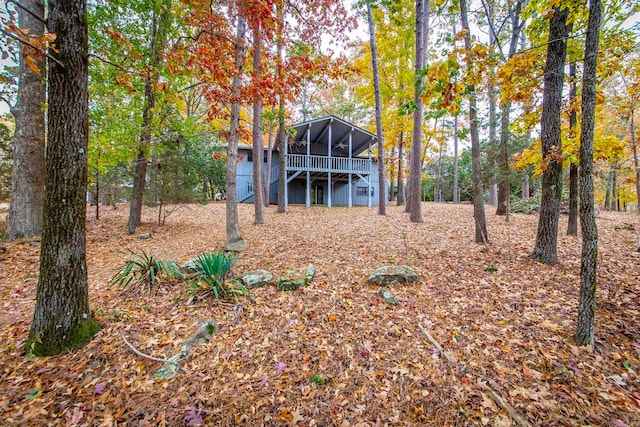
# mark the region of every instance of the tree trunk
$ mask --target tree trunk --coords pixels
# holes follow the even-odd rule
[[[44,107],[46,100],[46,87],[45,82],[46,64],[45,57],[21,44],[20,51],[20,66],[17,102],[11,111],[15,119],[12,185],[10,195],[9,220],[6,229],[9,240],[40,235],[42,231],[42,222],[45,179],[45,118]],[[19,27],[36,39],[44,34],[44,2],[36,0],[26,0],[20,3],[27,9],[35,14],[37,18],[19,7]],[[35,72],[26,65],[26,57],[32,58],[36,67],[40,69],[40,73]]]
[[[46,182],[39,278],[37,286],[36,304],[30,332],[25,345],[25,353],[45,356],[59,354],[67,350],[77,348],[89,340],[100,328],[91,317],[89,306],[86,261],[86,203],[88,132],[88,42],[86,8],[86,0],[49,0],[48,29],[57,35],[55,49],[50,49],[49,54],[57,59],[60,63],[52,61],[49,67],[48,86],[49,91]]]
[[[397,183],[397,206],[401,206],[405,203],[404,180],[403,174],[404,152],[404,131],[401,131],[399,138],[398,149],[398,160]]]
[[[580,217],[582,237],[582,247],[580,285],[580,293],[576,339],[577,345],[594,345],[595,331],[595,301],[597,269],[598,236],[594,212],[594,188],[593,155],[596,91],[596,72],[598,52],[599,35],[602,17],[602,7],[601,0],[590,0],[590,9],[585,46],[582,104],[582,116],[580,160]]]
[[[375,34],[375,28],[371,3],[371,0],[366,1],[372,61],[372,69],[373,73],[374,89],[376,112],[375,111],[376,121],[378,160],[378,177],[379,183],[378,211],[379,215],[386,215],[386,205],[385,190],[386,186],[384,160],[384,137],[382,125],[382,112],[380,92],[380,87],[378,69],[378,61]]]
[[[498,186],[497,203],[496,215],[506,215],[508,217],[510,191],[509,174],[509,143],[510,139],[509,132],[509,125],[511,104],[509,102],[502,105],[500,135],[500,143],[498,160],[500,172],[500,178]]]
[[[168,6],[161,14],[158,21],[156,12],[154,12],[151,27],[151,34],[149,43],[150,59],[145,75],[144,102],[140,140],[137,155],[128,223],[128,234],[133,234],[140,223],[148,163],[146,152],[150,146],[153,121],[153,110],[155,106],[155,96],[154,87],[157,83],[158,79],[157,67],[161,60],[162,53],[164,49],[166,27],[170,17]]]
[[[610,211],[618,211],[617,202],[618,198],[617,185],[617,163],[611,164],[611,190]]]
[[[413,119],[412,148],[410,160],[409,193],[407,199],[407,204],[410,210],[410,218],[411,222],[418,223],[422,222],[421,207],[421,192],[422,158],[421,160],[422,147],[421,143],[423,106],[421,96],[424,78],[421,73],[424,66],[425,51],[428,44],[428,24],[430,17],[430,0],[416,0],[415,5],[416,9],[415,46],[415,72],[416,76],[414,90],[414,99],[415,109],[413,115]]]
[[[395,157],[395,147],[392,147],[391,150],[389,161],[390,166],[389,169],[390,176],[389,191],[389,196],[388,200],[391,201],[395,200],[396,194],[395,196],[394,186],[396,181],[395,176],[395,169],[394,165]]]
[[[99,216],[100,194],[100,187],[99,182],[100,178],[99,165],[97,165],[96,169],[96,173],[95,180],[96,178],[95,189],[96,204],[95,219],[99,221]]]
[[[632,104],[630,112],[630,122],[631,144],[633,153],[633,157],[635,170],[635,180],[637,201],[636,206],[637,213],[640,215],[640,168],[636,137],[635,132],[634,108]],[[640,245],[638,249],[640,251]]]
[[[285,96],[282,89],[278,96],[278,129],[276,137],[276,143],[279,153],[279,172],[278,195],[278,204],[277,213],[285,213],[287,202],[285,192],[287,175],[285,168],[286,164],[285,151],[286,138],[285,127]],[[277,65],[276,68],[276,81],[279,82],[282,78],[283,56],[284,45],[283,34],[285,22],[284,21],[284,6],[280,4],[278,12],[277,49],[276,58]]]
[[[526,200],[530,198],[530,181],[529,174],[527,171],[523,172],[523,179],[521,189],[521,196],[523,200]]]
[[[509,130],[511,105],[510,101],[502,104],[501,119],[500,149],[498,158],[500,174],[499,188],[497,200],[496,215],[505,215],[507,222],[509,219],[509,207],[511,193],[509,177],[510,173],[509,164],[509,145],[511,138]],[[511,24],[511,33],[508,53],[507,58],[509,60],[515,55],[517,47],[524,25],[520,20],[520,13],[524,0],[518,0],[514,5],[509,7],[508,11]]]
[[[437,171],[437,175],[436,186],[434,190],[434,202],[442,202],[442,167],[443,147],[442,143],[439,148],[438,162]]]
[[[238,131],[240,115],[240,103],[241,93],[240,82],[243,71],[244,59],[244,48],[242,42],[242,38],[245,32],[245,22],[243,18],[238,17],[237,29],[234,52],[234,73],[232,83],[232,101],[229,134],[227,140],[228,151],[227,156],[226,185],[226,226],[227,244],[233,244],[243,240],[240,232],[237,205],[237,171],[238,149]]]
[[[569,215],[567,229],[567,235],[577,235],[578,219],[578,166],[571,162],[569,177]],[[569,102],[570,107],[569,124],[569,130],[570,138],[576,138],[577,116],[577,112],[575,108],[577,104],[576,77],[576,67],[574,61],[569,66],[570,83]]]
[[[460,204],[459,177],[458,154],[458,117],[456,114],[454,117],[454,147],[453,170],[453,200],[454,204]]]
[[[475,87],[471,85],[466,88],[469,95],[469,108],[470,130],[472,154],[473,181],[474,183],[474,197],[473,201],[474,207],[475,235],[475,243],[488,243],[488,237],[484,207],[483,193],[482,174],[480,160],[480,147],[478,129],[478,125]],[[468,21],[467,12],[467,0],[461,0],[460,5],[461,21],[463,30],[466,30],[465,41],[465,47],[468,52],[471,48],[471,38]]]
[[[270,203],[271,172],[272,166],[273,140],[273,122],[270,120],[269,126],[268,139],[267,159],[266,166],[266,176],[264,184],[264,206],[268,207]]]
[[[253,178],[254,200],[254,218],[256,224],[263,224],[266,222],[264,209],[263,174],[263,167],[264,145],[261,126],[262,120],[262,103],[260,91],[260,68],[262,49],[261,30],[259,26],[254,29],[253,77],[256,88],[256,94],[253,100],[253,127],[252,131],[253,147]]]
[[[542,184],[541,202],[535,248],[532,254],[532,258],[537,261],[548,264],[555,264],[557,260],[557,238],[561,196],[562,192],[562,164],[561,151],[562,147],[560,126],[561,120],[562,92],[567,41],[569,30],[567,23],[569,9],[554,7],[550,25],[544,79],[543,105],[541,120],[542,159],[546,166],[543,173]]]

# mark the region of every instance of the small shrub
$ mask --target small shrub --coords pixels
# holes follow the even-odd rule
[[[518,197],[512,197],[510,201],[510,211],[513,213],[523,213],[532,214],[538,212],[541,203],[539,194],[536,195],[527,199],[522,199]]]
[[[168,279],[183,279],[179,264],[172,260],[161,260],[149,255],[144,251],[139,254],[129,251],[134,256],[130,259],[127,259],[114,276],[110,280],[110,284],[119,286],[121,290],[129,289],[135,291],[143,291],[146,289],[149,293],[158,283],[158,276],[164,275]]]
[[[226,279],[233,266],[237,262],[237,258],[231,253],[219,252],[213,252],[209,253],[204,253],[198,256],[190,267],[194,270],[194,278],[190,280],[187,289],[187,296],[192,297],[197,294],[210,295],[217,300],[224,297],[232,297],[237,300],[238,295],[247,295],[248,291],[242,284],[236,281],[227,281]]]

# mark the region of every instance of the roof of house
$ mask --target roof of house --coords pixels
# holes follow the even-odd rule
[[[348,155],[348,142],[349,134],[351,134],[352,148],[352,155],[356,156],[371,145],[375,144],[377,139],[376,135],[334,116],[328,116],[296,124],[292,127],[297,131],[293,139],[297,142],[305,141],[307,137],[307,129],[311,129],[309,137],[312,144],[321,144],[329,146],[329,127],[331,127],[331,141],[332,149],[338,149],[344,151],[345,156]]]

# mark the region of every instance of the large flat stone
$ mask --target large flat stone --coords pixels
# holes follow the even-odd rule
[[[376,284],[382,286],[406,283],[419,282],[419,277],[410,267],[402,266],[383,266],[374,271],[368,278],[368,284]]]

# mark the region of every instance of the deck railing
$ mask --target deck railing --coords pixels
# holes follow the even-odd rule
[[[371,161],[367,159],[353,158],[337,157],[317,156],[311,155],[311,156],[295,154],[287,154],[286,159],[287,169],[297,171],[325,172],[369,174],[371,170]]]

